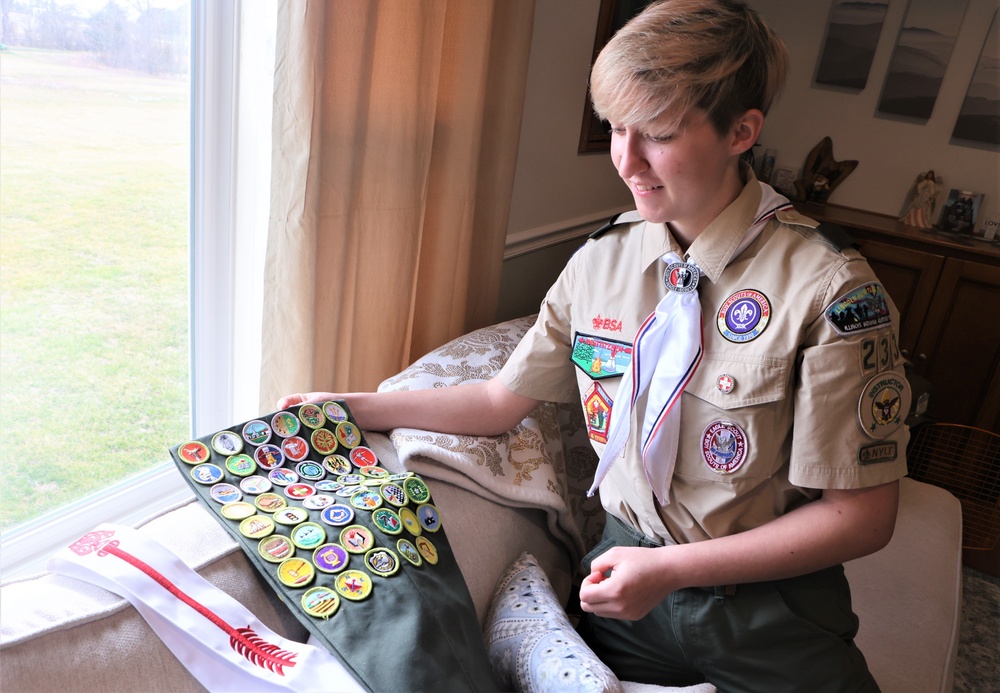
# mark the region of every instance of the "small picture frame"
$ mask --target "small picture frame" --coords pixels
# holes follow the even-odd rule
[[[984,197],[981,193],[952,189],[949,194],[942,209],[937,228],[942,231],[963,235],[973,235],[975,228],[975,222]]]
[[[789,168],[778,167],[774,173],[772,187],[781,193],[790,197],[795,195],[795,187],[794,183],[796,178],[796,172]]]
[[[1000,242],[1000,214],[992,214],[986,216],[978,226],[974,233],[974,237],[981,238],[988,241]]]

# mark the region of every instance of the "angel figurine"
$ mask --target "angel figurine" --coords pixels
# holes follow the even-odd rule
[[[905,224],[919,228],[931,228],[937,201],[938,193],[943,182],[942,178],[936,177],[933,169],[919,174],[908,196],[908,201],[903,213],[899,220]]]

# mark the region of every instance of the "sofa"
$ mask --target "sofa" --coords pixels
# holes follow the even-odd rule
[[[366,439],[384,468],[417,472],[427,481],[492,655],[511,645],[497,637],[496,622],[503,617],[502,588],[512,580],[529,576],[543,600],[570,608],[578,561],[600,534],[603,514],[596,499],[585,497],[595,461],[578,407],[543,403],[511,433],[486,439],[401,429],[387,433],[365,432]],[[958,501],[943,489],[903,478],[895,536],[884,550],[845,565],[861,625],[857,640],[883,692],[951,691],[961,604],[961,511]],[[202,689],[126,600],[91,584],[57,574],[46,573],[0,585],[0,690],[9,693],[28,691],[182,691]],[[185,502],[142,523],[137,530],[160,543],[200,575],[250,609],[270,630],[303,643],[310,634],[260,579],[238,545],[198,501]],[[500,367],[531,322],[529,317],[474,331],[430,353],[382,384],[380,390],[440,387],[487,379]],[[518,671],[502,673],[493,661],[502,689],[560,690],[532,677],[531,665],[520,662]],[[530,626],[536,634],[516,640],[522,651],[544,641],[544,630],[563,626],[568,618],[560,609],[558,625],[551,615]],[[642,693],[675,689],[601,678],[598,688]],[[692,693],[709,693],[714,687],[704,684],[684,689]]]

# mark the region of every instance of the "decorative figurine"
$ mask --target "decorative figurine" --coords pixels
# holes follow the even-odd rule
[[[825,203],[833,191],[858,165],[858,161],[854,160],[836,161],[833,157],[831,137],[825,137],[811,150],[804,163],[802,177],[794,182],[796,199],[820,203]]]
[[[919,228],[931,228],[940,187],[943,183],[943,179],[935,176],[935,171],[932,169],[919,174],[907,197],[907,202],[902,215],[898,220],[906,224]]]

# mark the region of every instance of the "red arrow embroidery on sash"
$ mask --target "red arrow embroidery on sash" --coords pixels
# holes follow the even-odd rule
[[[254,665],[284,676],[284,667],[294,667],[297,653],[283,650],[279,646],[264,640],[249,627],[233,628],[218,615],[180,589],[164,575],[137,557],[119,548],[119,540],[113,539],[114,531],[95,531],[86,535],[69,547],[77,555],[84,556],[96,550],[98,556],[114,555],[146,574],[174,596],[195,610],[230,636],[230,646]]]

